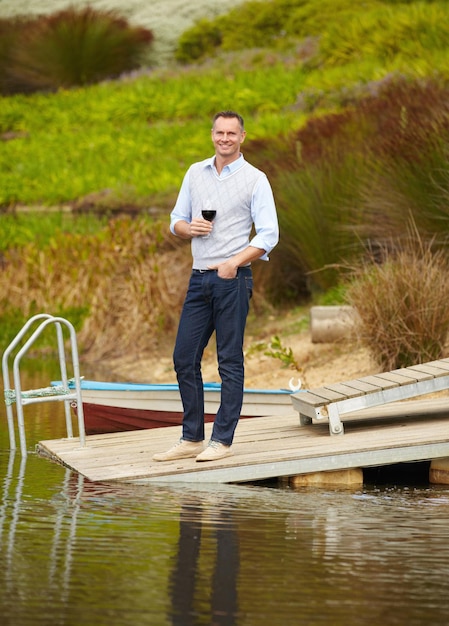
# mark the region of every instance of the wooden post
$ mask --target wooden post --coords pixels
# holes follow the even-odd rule
[[[439,459],[435,459],[431,461],[429,472],[429,482],[432,484],[449,484],[449,458],[443,458]]]
[[[349,486],[351,487],[363,485],[363,470],[360,468],[352,468],[343,470],[316,472],[300,475],[291,476],[289,479],[289,484],[293,487],[316,486]]]
[[[357,317],[355,310],[350,306],[313,306],[310,310],[310,319],[311,337],[312,343],[330,343],[337,342],[350,337],[353,332]]]

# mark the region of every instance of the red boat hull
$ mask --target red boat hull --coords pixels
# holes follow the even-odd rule
[[[113,407],[95,404],[83,403],[84,420],[86,433],[87,435],[157,428],[180,425],[182,424],[182,413],[176,412],[135,409],[119,407]],[[205,422],[213,422],[215,418],[215,414],[205,414]],[[241,417],[245,419],[250,416]]]

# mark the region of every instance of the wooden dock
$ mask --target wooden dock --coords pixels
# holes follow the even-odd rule
[[[41,441],[37,446],[37,452],[81,474],[91,481],[119,481],[141,483],[241,483],[317,472],[368,467],[449,457],[449,410],[447,398],[402,402],[358,411],[345,421],[345,436],[329,436],[328,424],[300,425],[297,411],[282,417],[263,417],[239,422],[233,447],[234,456],[217,461],[199,463],[192,459],[160,463],[152,461],[152,454],[169,448],[181,435],[180,427],[175,427],[88,436],[85,447],[80,447],[78,438]],[[206,438],[210,435],[212,424],[206,424]]]

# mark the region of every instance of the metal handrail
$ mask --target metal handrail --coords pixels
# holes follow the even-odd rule
[[[75,401],[77,405],[78,427],[81,448],[85,446],[85,433],[84,418],[81,391],[81,380],[79,368],[79,361],[75,329],[69,321],[61,317],[57,317],[43,313],[30,318],[5,351],[2,358],[2,364],[7,418],[11,451],[15,450],[16,446],[14,430],[14,421],[11,398],[13,394],[17,407],[17,416],[21,453],[27,455],[24,417],[23,412],[23,405],[39,402],[50,401],[64,401],[67,433],[68,438],[72,438],[73,434],[70,407],[70,401]],[[62,386],[68,392],[63,394],[55,390],[55,395],[30,396],[29,392],[22,392],[20,373],[20,364],[22,358],[47,326],[55,324],[56,329]],[[75,392],[69,392],[66,361],[62,325],[69,330],[70,336],[72,360],[75,388]],[[15,389],[11,395],[8,361],[11,354],[33,324],[39,320],[43,320],[16,354],[13,365],[13,373]],[[41,390],[33,390],[37,393]]]

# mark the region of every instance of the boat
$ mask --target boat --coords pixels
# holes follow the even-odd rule
[[[106,382],[81,379],[81,391],[86,435],[98,434],[181,425],[183,411],[178,384],[161,384]],[[291,393],[298,389],[245,389],[241,414],[241,418],[288,415],[293,413]],[[205,422],[212,422],[219,408],[221,392],[221,383],[210,382],[204,384],[205,400]],[[51,385],[61,385],[61,381],[53,381]],[[73,381],[68,386],[74,386]]]

